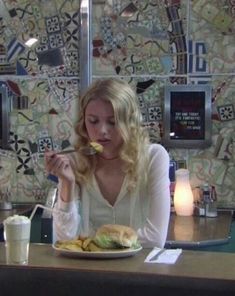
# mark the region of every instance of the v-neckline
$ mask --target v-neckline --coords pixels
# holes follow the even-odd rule
[[[97,181],[95,174],[93,174],[93,181],[92,179],[95,188],[96,190],[96,194],[98,191],[98,194],[101,200],[103,201],[111,207],[115,207],[115,206],[124,196],[125,191],[126,193],[126,176],[124,176],[122,184],[120,188],[120,190],[117,196],[116,200],[113,205],[106,199],[105,198],[102,193],[100,189],[100,187]]]

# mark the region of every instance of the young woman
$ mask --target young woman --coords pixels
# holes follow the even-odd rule
[[[49,173],[57,176],[59,180],[58,199],[53,216],[53,228],[56,239],[71,239],[79,234],[86,235],[92,235],[102,224],[121,224],[130,226],[136,230],[142,247],[164,246],[167,234],[170,211],[169,172],[169,155],[161,145],[149,143],[147,134],[141,125],[141,116],[136,95],[128,83],[117,79],[107,79],[94,82],[80,100],[79,113],[79,118],[76,131],[78,137],[77,144],[77,152],[72,155],[61,155],[51,151],[45,154],[46,169]],[[103,152],[92,155],[86,155],[82,148],[88,146],[91,141],[99,143],[103,146]]]

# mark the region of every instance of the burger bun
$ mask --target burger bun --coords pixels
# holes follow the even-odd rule
[[[137,245],[138,243],[138,237],[136,231],[130,227],[123,225],[111,224],[108,224],[101,226],[96,232],[94,239],[95,242],[99,247],[108,249],[111,248],[130,248]]]

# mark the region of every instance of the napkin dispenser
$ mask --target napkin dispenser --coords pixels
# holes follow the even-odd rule
[[[53,208],[57,198],[57,188],[53,188],[55,187],[49,189],[45,204],[45,207],[52,208]],[[52,216],[52,212],[48,210],[44,209],[43,212],[42,217],[47,218],[51,218]]]

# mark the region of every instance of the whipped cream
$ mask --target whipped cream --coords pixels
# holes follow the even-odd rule
[[[6,244],[6,260],[8,264],[27,264],[28,260],[29,243],[30,239],[31,220],[28,217],[19,215],[14,215],[9,217],[4,220],[4,237]]]
[[[4,224],[19,224],[30,223],[30,219],[26,216],[20,215],[12,215],[14,216],[10,216],[4,220]]]

